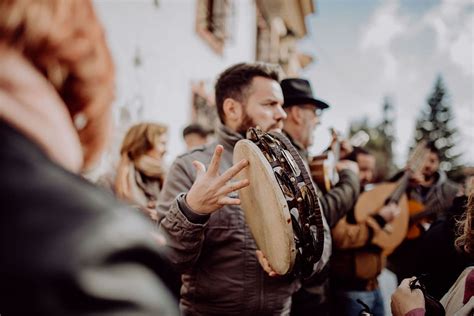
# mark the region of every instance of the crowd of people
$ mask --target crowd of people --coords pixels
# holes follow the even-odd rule
[[[316,98],[308,81],[302,78],[284,78],[279,66],[263,63],[246,62],[230,66],[218,75],[215,86],[215,99],[219,122],[210,139],[211,129],[193,123],[182,131],[188,149],[166,169],[163,162],[167,144],[167,125],[162,123],[141,122],[131,127],[124,137],[114,170],[93,184],[81,175],[96,164],[112,134],[111,114],[114,92],[114,67],[102,27],[89,0],[0,1],[0,196],[1,214],[0,315],[91,315],[358,315],[363,312],[373,315],[417,316],[422,315],[472,315],[474,308],[474,241],[473,237],[474,197],[473,181],[465,187],[450,181],[440,167],[440,153],[434,143],[421,144],[427,154],[418,170],[407,168],[388,181],[388,185],[405,184],[398,200],[391,196],[371,214],[361,219],[357,212],[362,198],[374,180],[376,159],[370,151],[341,139],[335,168],[339,180],[327,191],[315,185],[322,211],[324,246],[315,277],[303,281],[295,274],[278,275],[258,247],[246,222],[238,192],[251,184],[248,179],[235,179],[249,164],[248,159],[233,162],[233,152],[237,142],[245,138],[249,128],[257,127],[264,132],[280,132],[293,144],[310,172],[314,161],[307,150],[315,141],[314,132],[329,104]],[[406,238],[394,249],[385,248],[381,236],[389,235],[404,212],[407,198],[425,206],[420,235],[413,239]],[[386,266],[396,273],[400,285],[391,298],[391,311],[386,311],[377,278]]]

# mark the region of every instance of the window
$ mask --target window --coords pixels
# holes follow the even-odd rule
[[[210,87],[206,82],[202,80],[192,84],[192,122],[195,122],[213,131],[215,127],[219,120],[214,100],[213,94]]]
[[[232,0],[197,0],[197,8],[196,31],[211,47],[217,54],[222,54],[225,42],[229,38],[230,32],[230,27],[232,15]]]

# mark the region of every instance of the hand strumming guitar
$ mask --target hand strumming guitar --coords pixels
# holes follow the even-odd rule
[[[382,207],[378,212],[379,215],[384,219],[386,223],[389,223],[395,219],[400,213],[400,209],[399,205],[395,203],[391,203]]]

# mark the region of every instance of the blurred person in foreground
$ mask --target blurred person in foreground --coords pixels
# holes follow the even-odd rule
[[[440,302],[444,308],[447,315],[467,316],[473,314],[474,308],[474,265],[471,265],[465,268],[451,287],[440,300]],[[420,289],[411,289],[410,283],[416,281],[415,278],[408,278],[403,280],[398,288],[392,296],[391,308],[394,316],[424,316],[426,312],[426,302],[423,293]],[[459,233],[455,241],[455,245],[459,253],[462,253],[465,257],[474,258],[474,233],[473,229],[474,223],[474,193],[471,189],[468,199],[467,205],[464,206],[465,210],[463,217],[458,223]]]
[[[144,315],[177,315],[177,307],[162,280],[168,273],[168,266],[150,233],[153,228],[143,219],[107,194],[79,176],[78,173],[90,167],[99,156],[110,133],[111,119],[110,113],[114,86],[114,69],[102,28],[95,15],[91,0],[12,1],[0,0],[0,161],[0,204],[2,208],[0,224],[2,260],[0,266],[0,313],[7,315],[81,315],[85,314]]]
[[[192,150],[192,149],[200,146],[205,145],[209,142],[209,136],[212,132],[208,130],[198,123],[194,123],[189,125],[184,128],[182,133],[183,139],[186,144],[187,150]]]

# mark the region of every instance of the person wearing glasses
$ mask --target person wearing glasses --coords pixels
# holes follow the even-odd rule
[[[299,78],[288,78],[281,81],[281,85],[284,98],[284,107],[287,117],[284,121],[283,132],[297,149],[303,159],[309,163],[308,149],[314,142],[314,132],[321,119],[322,112],[330,107],[327,103],[315,98],[310,84],[308,80]],[[359,196],[358,164],[352,161],[343,160],[338,162],[337,167],[340,179],[336,186],[328,194],[320,195],[320,199],[324,214],[331,229],[349,211]],[[294,294],[291,315],[312,315],[316,309],[319,315],[329,315],[328,284],[329,269],[327,265],[318,277],[309,284],[305,284],[298,292]]]
[[[262,257],[256,253],[257,247],[245,220],[236,191],[249,185],[249,180],[230,181],[233,177],[249,164],[245,159],[233,164],[233,151],[236,143],[244,138],[249,128],[258,126],[264,131],[281,132],[286,114],[283,108],[283,96],[279,82],[279,68],[273,65],[261,63],[241,63],[228,68],[220,74],[215,86],[216,107],[221,123],[216,129],[216,139],[213,143],[199,147],[178,157],[170,168],[158,205],[160,220],[160,229],[167,238],[170,258],[182,275],[182,282],[180,306],[183,315],[288,315],[291,303],[291,297],[300,284],[293,275],[276,276]],[[325,244],[323,256],[327,260],[330,247]],[[325,230],[329,236],[327,224]]]

